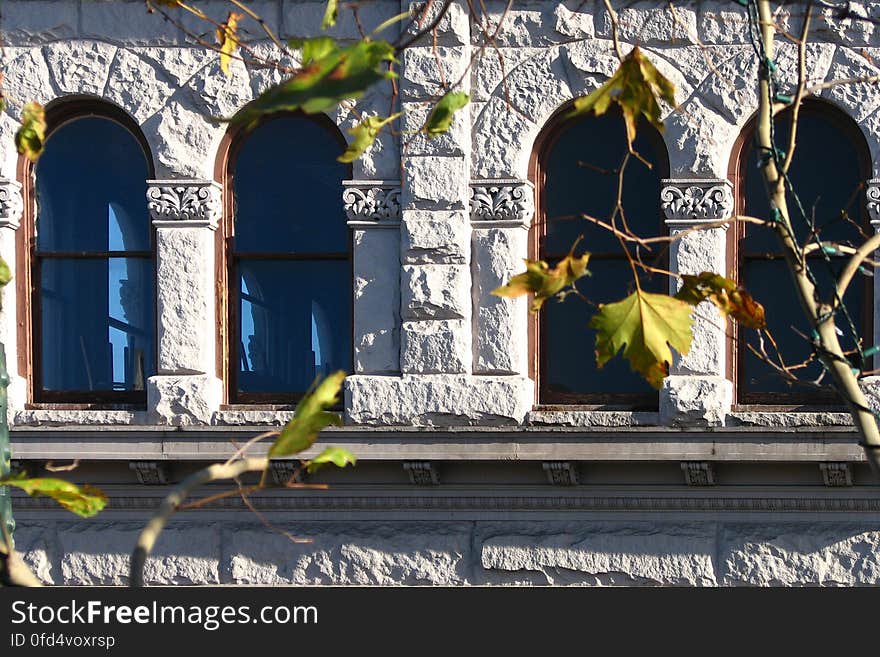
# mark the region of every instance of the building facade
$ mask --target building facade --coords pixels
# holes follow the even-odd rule
[[[290,419],[295,398],[316,372],[346,368],[344,427],[329,429],[319,443],[345,446],[359,458],[356,468],[313,475],[327,490],[280,489],[253,498],[258,517],[237,496],[177,516],[162,536],[146,573],[150,583],[812,585],[880,582],[880,499],[846,412],[821,395],[769,382],[735,345],[744,343],[712,308],[698,307],[692,349],[674,362],[659,394],[633,381],[625,368],[596,370],[586,321],[566,302],[530,317],[526,300],[491,295],[531,257],[557,258],[573,240],[549,221],[573,197],[588,203],[601,194],[581,184],[566,149],[573,144],[600,158],[620,119],[569,119],[570,102],[600,85],[617,67],[610,20],[602,2],[489,2],[480,22],[457,0],[435,30],[401,53],[399,79],[321,117],[283,116],[246,133],[216,119],[233,116],[283,74],[258,60],[278,55],[255,21],[242,20],[243,38],[254,57],[223,74],[216,52],[188,42],[178,26],[131,0],[7,0],[0,17],[7,110],[0,119],[0,251],[16,275],[4,291],[0,330],[10,372],[8,412],[15,464],[33,471],[77,460],[72,479],[98,484],[110,494],[110,506],[94,520],[77,520],[40,500],[15,497],[16,542],[39,577],[55,584],[124,584],[134,538],[169,485],[205,463],[230,457],[239,442]],[[756,69],[746,11],[734,2],[632,3],[618,10],[623,49],[638,45],[677,87],[678,108],[666,108],[662,135],[645,128],[641,152],[651,161],[627,192],[646,233],[686,233],[659,256],[674,273],[717,271],[747,282],[758,298],[781,277],[753,257],[748,235],[724,220],[750,211],[749,123],[757,108]],[[848,222],[866,233],[880,224],[880,93],[873,84],[822,85],[827,81],[876,77],[880,27],[822,7],[815,19],[806,58],[815,95],[805,106],[804,152],[846,160],[827,176],[858,187]],[[324,3],[270,0],[249,3],[284,39],[317,36]],[[35,167],[20,158],[12,142],[21,108],[30,99],[46,104],[50,130],[46,153]],[[359,114],[386,115],[403,110],[397,134],[385,134],[351,166],[335,162]],[[430,140],[418,132],[432,104],[454,81],[472,97],[446,134]],[[330,36],[351,42],[411,3],[367,2],[354,15],[344,7]],[[871,278],[850,307],[868,336],[880,336]],[[795,85],[797,47],[780,39],[777,75]],[[794,34],[803,20],[796,10],[777,12],[780,27]],[[624,290],[611,254],[595,270]],[[189,16],[168,11],[196,34],[211,33]],[[767,292],[769,312],[787,307],[785,293]],[[209,15],[224,20],[229,3],[204,2]],[[279,463],[272,472],[282,482],[293,470]],[[880,8],[870,3],[857,9],[872,17]]]

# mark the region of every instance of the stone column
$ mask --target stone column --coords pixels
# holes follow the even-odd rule
[[[868,181],[866,188],[867,205],[870,221],[875,233],[880,232],[880,179],[875,178]],[[880,276],[876,271],[873,280],[873,334],[865,337],[865,348],[880,344]],[[876,412],[880,412],[880,376],[869,376],[861,379],[860,384],[872,409]],[[880,354],[874,356],[873,361],[874,369],[880,368]],[[872,340],[869,345],[868,340]]]
[[[222,214],[220,185],[212,181],[198,180],[150,180],[147,195],[150,213],[156,233],[158,374],[148,379],[148,411],[151,423],[188,425],[210,423],[213,413],[218,410],[222,399],[222,381],[217,377],[216,350],[217,334],[215,272],[215,232]]]
[[[344,181],[343,200],[349,227],[352,232],[353,266],[353,318],[354,326],[353,347],[354,375],[383,375],[399,373],[400,364],[400,185],[398,181]]]
[[[494,296],[491,291],[507,282],[511,277],[523,270],[523,259],[528,256],[528,231],[534,212],[534,190],[531,182],[520,180],[486,180],[472,183],[470,215],[472,231],[473,319],[473,351],[474,373],[478,375],[528,375],[528,334],[526,297],[511,299]]]
[[[721,426],[732,406],[733,385],[726,377],[726,320],[710,302],[705,302],[696,307],[692,346],[687,355],[676,357],[660,394],[660,415],[662,423],[683,426]],[[689,229],[731,218],[734,206],[731,184],[726,180],[698,180],[677,179],[662,181],[661,204],[671,236]],[[691,232],[672,242],[670,250],[670,270],[684,274],[698,274],[704,271],[726,274],[726,236],[728,225]],[[670,293],[675,294],[681,282],[670,278]]]
[[[470,58],[470,34],[466,6],[457,0],[438,26],[435,38],[423,38],[403,52],[400,83],[401,106],[404,112],[401,207],[402,211],[401,278],[401,339],[400,372],[405,375],[465,375],[471,372],[472,362],[469,248],[461,248],[467,241],[471,146],[469,105],[456,112],[451,129],[445,134],[431,139],[418,132],[433,106],[445,92],[443,81],[450,85],[462,80],[454,90],[470,92],[470,76],[466,73]],[[410,9],[410,3],[405,2],[403,9]]]
[[[16,180],[0,179],[0,253],[13,274],[13,280],[3,288],[0,312],[0,340],[5,346],[7,368],[9,379],[9,385],[7,389],[7,414],[11,424],[15,411],[24,409],[27,393],[27,381],[18,373],[18,358],[19,354],[17,312],[17,282],[15,278],[16,266],[16,232],[20,225],[23,209],[21,186]]]

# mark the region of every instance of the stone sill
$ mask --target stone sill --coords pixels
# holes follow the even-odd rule
[[[696,461],[774,463],[863,462],[864,454],[852,427],[751,427],[696,429],[644,427],[604,427],[587,430],[572,427],[475,428],[465,427],[442,429],[349,427],[326,430],[319,444],[301,455],[308,459],[329,443],[351,450],[362,461],[428,460],[485,462],[560,461],[629,462]],[[69,459],[109,461],[136,460],[214,461],[228,458],[236,450],[230,439],[239,443],[264,430],[260,426],[206,427],[107,426],[103,427],[16,427],[10,432],[14,458],[26,460]],[[265,453],[266,445],[254,448],[253,455]]]

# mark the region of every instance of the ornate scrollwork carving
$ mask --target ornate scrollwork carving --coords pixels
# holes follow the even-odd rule
[[[660,195],[662,209],[667,221],[716,221],[728,219],[733,215],[734,201],[730,183],[725,180],[664,180]]]
[[[156,181],[148,181],[147,199],[151,219],[155,221],[197,221],[204,222],[216,227],[222,214],[221,194],[220,185],[211,181]]]
[[[470,204],[470,215],[472,221],[514,221],[526,224],[530,222],[534,213],[534,196],[531,183],[524,181],[510,180],[475,183],[471,185]]]
[[[353,181],[344,183],[343,200],[345,211],[349,221],[400,221],[400,195],[401,191],[399,186],[373,181]]]
[[[873,222],[880,223],[880,179],[869,179],[866,189],[867,204],[870,220]]]
[[[17,229],[19,225],[23,210],[23,202],[21,194],[21,185],[16,181],[4,179],[0,179],[0,226],[9,226]]]

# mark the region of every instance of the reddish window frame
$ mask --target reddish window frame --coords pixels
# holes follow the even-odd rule
[[[223,383],[223,408],[290,410],[303,396],[306,391],[259,393],[239,392],[237,381],[238,368],[235,359],[234,341],[239,340],[240,323],[238,313],[238,285],[232,284],[238,256],[235,250],[234,228],[235,218],[234,173],[238,153],[252,130],[269,122],[293,116],[306,117],[318,128],[332,135],[339,145],[341,154],[347,147],[347,142],[335,123],[325,114],[306,115],[300,112],[279,112],[259,120],[254,126],[232,126],[221,142],[215,167],[215,179],[221,184],[223,192],[223,215],[216,242],[216,255],[217,343],[217,372]],[[354,345],[353,262],[352,238],[349,231],[346,253],[309,254],[305,257],[280,253],[247,253],[247,259],[281,260],[347,260],[349,264],[349,301],[351,312],[350,341]],[[352,169],[350,164],[345,179],[351,179]],[[340,217],[344,217],[340,190]]]
[[[21,224],[16,233],[16,299],[18,353],[17,364],[19,374],[27,380],[26,407],[32,409],[145,409],[147,399],[146,389],[137,391],[54,391],[41,389],[42,361],[40,347],[41,312],[39,289],[39,263],[46,256],[38,253],[36,242],[36,221],[35,164],[20,154],[17,166],[17,177],[22,189],[23,209]],[[140,145],[148,166],[148,179],[155,178],[155,168],[150,146],[135,120],[121,108],[97,99],[85,98],[73,98],[51,103],[46,107],[47,140],[58,128],[78,119],[96,117],[113,121],[128,131]],[[156,286],[155,229],[150,225],[150,253],[136,251],[128,252],[134,257],[149,257],[153,266],[153,303],[156,303]],[[88,257],[109,257],[109,253],[90,252]],[[154,353],[153,371],[157,369],[158,349]],[[58,252],[47,257],[59,257]]]
[[[747,349],[738,347],[746,330],[728,319],[727,326],[727,376],[733,383],[733,408],[742,409],[759,406],[762,410],[790,411],[799,409],[814,410],[821,408],[842,408],[843,404],[834,392],[804,389],[790,392],[747,392],[742,390],[743,360],[752,356]],[[806,98],[799,111],[814,113],[828,120],[855,146],[860,158],[859,166],[865,183],[871,178],[872,168],[870,151],[864,135],[855,121],[840,108],[822,99]],[[750,144],[754,137],[757,116],[753,116],[742,130],[734,146],[729,163],[728,176],[734,190],[735,215],[743,213],[745,209],[745,177],[747,172],[755,175],[754,161],[749,162]],[[748,227],[742,222],[733,222],[727,234],[727,249],[728,277],[736,281],[741,279],[741,270],[746,257],[742,244]],[[864,305],[862,334],[872,340],[873,335],[873,285],[865,283],[862,297]],[[861,206],[860,226],[870,234],[871,228],[868,217],[866,199],[863,195]]]

